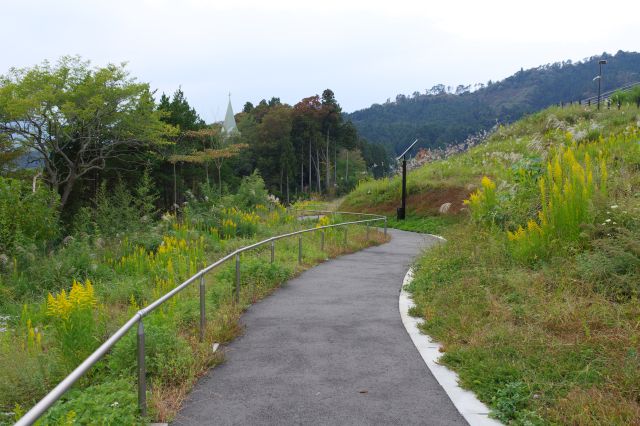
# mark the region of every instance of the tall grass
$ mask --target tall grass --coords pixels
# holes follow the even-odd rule
[[[572,140],[571,135],[567,135],[567,146],[561,145],[551,151],[546,167],[546,174],[538,179],[540,208],[537,219],[528,220],[526,228],[520,226],[513,232],[507,232],[514,257],[523,262],[531,262],[548,258],[553,250],[573,245],[586,244],[589,237],[584,228],[593,223],[596,213],[594,205],[594,197],[606,199],[608,191],[608,179],[607,162],[611,161],[609,152],[627,149],[632,150],[636,144],[637,133],[633,131],[608,137],[607,140],[601,137],[596,141],[579,144]]]

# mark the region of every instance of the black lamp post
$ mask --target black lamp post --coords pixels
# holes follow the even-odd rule
[[[599,74],[597,80],[598,78],[598,100],[597,107],[598,111],[600,108],[601,94],[601,90],[602,70],[602,65],[608,64],[606,60],[599,60],[598,65],[599,63]]]
[[[406,155],[409,150],[418,142],[417,138],[401,155],[396,158],[396,160],[402,159],[402,203],[401,207],[397,208],[397,220],[404,220],[406,215]]]

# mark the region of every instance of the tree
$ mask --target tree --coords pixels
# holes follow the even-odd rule
[[[111,64],[101,68],[90,68],[90,63],[77,57],[64,57],[53,67],[47,62],[33,68],[13,69],[0,79],[0,133],[9,139],[11,143],[37,155],[43,164],[45,181],[61,195],[60,205],[63,210],[76,184],[89,172],[104,169],[108,160],[126,157],[135,161],[136,155],[164,141],[163,136],[172,132],[172,128],[161,121],[148,85],[144,83],[138,83],[126,72],[124,64],[116,65]]]
[[[329,89],[325,89],[322,94],[322,127],[326,142],[326,153],[325,157],[326,175],[326,187],[327,193],[331,192],[333,188],[331,185],[330,136],[331,132],[337,133],[337,128],[341,120],[341,109],[335,98],[334,92]],[[334,153],[337,167],[337,144],[335,144]],[[337,168],[335,172],[337,176]]]
[[[178,178],[176,167],[176,162],[166,161],[174,155],[188,155],[194,151],[203,149],[201,138],[190,138],[186,136],[189,132],[198,131],[206,126],[204,122],[193,108],[189,104],[182,90],[178,88],[170,99],[164,92],[161,97],[157,108],[161,115],[161,120],[177,128],[177,132],[172,144],[162,148],[161,153],[161,161],[155,164],[153,174],[156,181],[160,183],[165,205],[168,205],[171,197],[174,208],[178,201],[178,187],[186,187],[186,181],[190,178],[193,185],[201,177],[199,171],[194,168],[181,169]],[[205,164],[205,173],[208,181],[208,164]],[[173,185],[173,194],[170,198],[169,187]]]
[[[295,160],[291,139],[292,123],[292,109],[289,105],[274,104],[264,116],[257,129],[257,139],[252,146],[256,159],[256,166],[267,179],[267,184],[273,187],[279,187],[280,194],[284,196],[289,191],[289,176],[296,172],[292,167]]]
[[[6,175],[15,168],[17,161],[24,153],[24,151],[14,146],[11,142],[8,136],[4,134],[0,134],[0,176]]]
[[[242,112],[246,113],[250,113],[254,108],[253,104],[250,102],[246,102],[244,105]]]
[[[321,189],[320,179],[321,179],[319,159],[318,141],[321,137],[321,128],[322,106],[319,96],[315,95],[303,99],[294,106],[293,137],[301,149],[301,152],[304,152],[305,143],[309,145],[307,151],[309,160],[308,171],[308,184],[309,192],[311,192],[312,182],[312,172],[315,168],[316,173],[317,189],[320,193]],[[301,162],[305,162],[306,158],[304,160],[301,155]]]
[[[162,120],[172,125],[177,127],[182,131],[198,130],[199,129],[205,127],[204,121],[200,118],[195,109],[191,107],[187,101],[181,88],[178,88],[174,93],[170,102],[169,97],[162,93],[158,107],[158,110],[163,113]]]
[[[220,138],[220,127],[215,128],[211,127],[192,131],[186,132],[185,136],[192,139],[199,140],[202,146],[201,150],[194,151],[189,154],[177,154],[169,157],[169,161],[174,165],[179,162],[185,162],[205,165],[207,184],[209,183],[208,170],[208,163],[213,161],[216,166],[218,173],[218,180],[220,196],[222,192],[221,170],[224,160],[238,155],[242,149],[248,146],[242,143],[228,144],[224,143],[226,139]],[[174,186],[175,184],[175,166],[174,168]]]

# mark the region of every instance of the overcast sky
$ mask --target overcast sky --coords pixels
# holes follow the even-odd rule
[[[54,61],[61,56],[78,54],[96,65],[126,61],[133,76],[161,92],[172,93],[181,85],[189,101],[206,121],[223,120],[229,91],[236,113],[246,101],[256,102],[276,96],[290,104],[331,87],[345,111],[353,111],[404,93],[422,92],[436,84],[455,85],[502,79],[520,69],[568,59],[577,60],[604,52],[614,53],[619,50],[640,51],[640,1],[564,1],[560,0],[510,1],[374,1],[324,0],[320,1],[166,0],[41,0],[0,0],[0,74],[12,67],[32,66],[46,59]]]

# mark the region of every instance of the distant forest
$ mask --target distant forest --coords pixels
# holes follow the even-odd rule
[[[95,204],[101,195],[126,191],[145,181],[144,190],[154,194],[154,202],[161,211],[178,209],[197,197],[221,197],[236,193],[245,177],[262,182],[271,193],[287,203],[314,195],[333,196],[347,193],[361,180],[381,176],[391,161],[386,148],[360,138],[353,124],[343,118],[342,110],[333,92],[328,89],[289,105],[274,97],[254,105],[247,103],[235,117],[237,127],[223,128],[221,123],[205,123],[179,88],[171,97],[163,93],[157,102],[149,84],[138,82],[123,65],[92,66],[81,58],[66,56],[54,64],[47,62],[30,68],[12,69],[5,75],[0,75],[0,178],[17,178],[37,189],[39,180],[60,197],[58,207],[68,221],[79,211]]]
[[[352,121],[361,136],[373,143],[379,143],[397,153],[415,138],[421,139],[418,147],[436,148],[463,141],[467,136],[492,127],[496,122],[505,123],[514,121],[526,114],[531,113],[560,102],[577,101],[597,94],[597,84],[593,79],[598,73],[598,61],[605,58],[608,62],[603,68],[602,91],[611,90],[628,83],[640,81],[640,53],[619,51],[614,56],[606,53],[575,63],[571,61],[558,62],[520,71],[501,81],[471,86],[460,85],[455,88],[437,85],[423,93],[415,92],[409,96],[401,94],[383,104],[375,104],[370,107],[348,114],[345,118]]]

